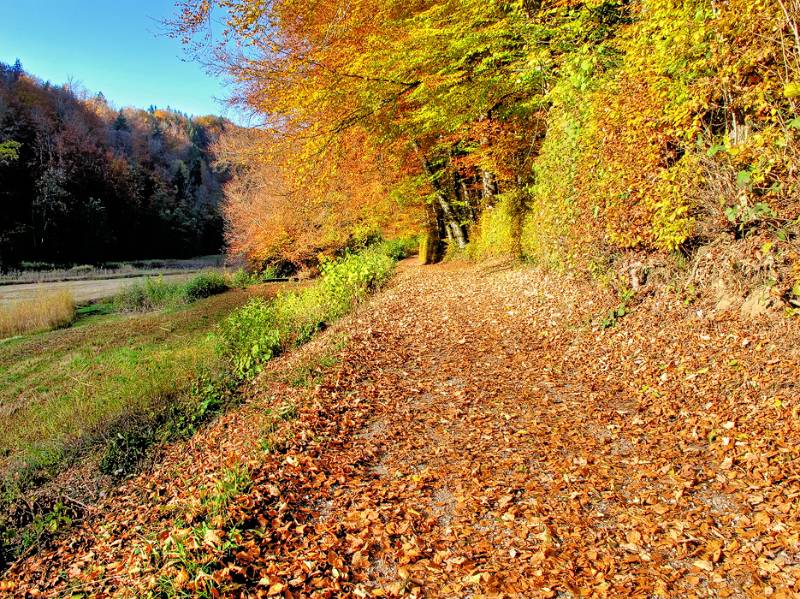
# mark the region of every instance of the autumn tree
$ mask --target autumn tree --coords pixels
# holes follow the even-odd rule
[[[103,96],[88,93],[74,86],[52,86],[22,72],[18,66],[0,65],[0,195],[4,208],[0,217],[0,268],[5,269],[27,259],[64,263],[172,256],[187,256],[219,252],[222,245],[221,186],[228,174],[215,165],[211,143],[231,124],[217,117],[192,119],[170,110],[147,112],[129,108],[113,110]]]

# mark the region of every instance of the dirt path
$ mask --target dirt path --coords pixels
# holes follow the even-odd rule
[[[111,297],[128,287],[147,278],[148,277],[136,277],[90,280],[83,280],[37,283],[26,283],[0,286],[0,304],[28,300],[43,292],[67,291],[71,292],[75,301],[80,304],[87,303]],[[181,281],[190,278],[193,272],[177,274],[171,274],[161,275],[165,281]]]
[[[490,270],[458,266],[418,268],[407,266],[387,292],[300,352],[276,361],[254,388],[252,399],[190,442],[169,452],[155,470],[129,482],[74,534],[7,573],[19,594],[36,589],[50,596],[71,591],[136,597],[156,589],[167,596],[195,594],[213,586],[224,596],[348,596],[547,597],[607,596],[790,597],[800,592],[800,418],[798,414],[798,326],[786,320],[742,322],[733,313],[707,313],[664,296],[647,297],[615,328],[603,331],[592,326],[609,306],[591,289],[569,280],[544,278],[534,270]],[[349,339],[321,384],[311,389],[286,384],[298,367],[306,372],[344,336]],[[244,467],[249,477],[218,510],[221,482]]]

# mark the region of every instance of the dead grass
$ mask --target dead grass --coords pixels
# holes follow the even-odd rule
[[[4,305],[0,305],[0,338],[31,332],[54,329],[68,324],[73,320],[75,313],[75,300],[69,291],[43,292],[36,294],[33,298]]]

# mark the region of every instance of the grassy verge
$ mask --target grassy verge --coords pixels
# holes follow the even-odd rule
[[[171,309],[147,313],[109,314],[109,305],[89,312],[81,326],[38,336],[10,340],[0,345],[0,451],[0,557],[11,558],[53,532],[52,522],[68,522],[58,501],[34,510],[24,495],[54,476],[89,449],[100,452],[99,469],[106,474],[120,477],[135,471],[153,445],[192,434],[200,424],[235,400],[237,386],[256,375],[267,360],[293,346],[300,345],[388,281],[400,252],[393,246],[385,244],[323,264],[320,280],[304,290],[270,299],[235,290],[191,304],[186,302],[219,289],[213,278],[168,288],[157,282],[143,291],[132,292],[131,310],[167,306]]]
[[[250,299],[251,293],[233,291],[167,311],[138,314],[109,314],[103,309],[79,322],[80,326],[9,340],[0,345],[0,541],[0,562],[4,552],[8,560],[40,538],[32,530],[48,534],[53,528],[39,526],[55,508],[52,500],[39,503],[26,497],[87,453],[100,453],[100,469],[117,477],[135,469],[154,442],[192,432],[201,421],[211,415],[230,395],[229,389],[211,383],[221,379],[225,366],[213,336],[215,325],[227,314]]]
[[[343,315],[370,293],[381,287],[392,274],[396,259],[379,247],[324,263],[319,282],[301,292],[285,294],[269,302],[256,298],[226,318],[220,328],[221,348],[233,375],[239,379],[247,379],[257,374],[265,362],[289,348],[304,343],[329,323]]]

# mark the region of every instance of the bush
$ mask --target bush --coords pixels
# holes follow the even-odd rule
[[[318,290],[327,309],[327,317],[334,318],[339,316],[348,311],[354,303],[360,300],[369,293],[381,287],[392,274],[395,260],[386,254],[381,252],[380,247],[375,247],[358,254],[350,254],[340,259],[324,262],[321,266],[322,275]]]
[[[381,250],[377,245],[359,254],[349,254],[339,259],[322,263],[322,276],[315,285],[301,292],[281,295],[272,302],[257,298],[231,314],[220,324],[220,350],[229,362],[234,373],[240,379],[250,378],[260,371],[263,364],[289,346],[304,343],[333,320],[346,313],[369,293],[381,287],[392,274],[395,260]]]
[[[230,287],[245,288],[251,285],[255,285],[271,281],[278,278],[277,269],[271,266],[265,266],[261,272],[249,272],[243,268],[236,270],[230,277]]]
[[[274,306],[260,298],[254,298],[241,308],[231,313],[220,325],[221,352],[230,362],[234,375],[240,379],[250,378],[259,372],[262,364],[279,353],[281,345],[281,336]]]
[[[48,330],[68,325],[75,317],[75,303],[71,293],[64,291],[58,292],[43,292],[28,300],[19,301],[0,307],[0,338],[36,331]]]
[[[122,292],[115,298],[114,303],[117,309],[123,311],[146,311],[185,304],[225,291],[229,288],[223,275],[216,272],[203,272],[185,282],[169,282],[160,277],[146,277],[142,282],[137,282]]]
[[[39,271],[54,270],[58,267],[55,264],[46,262],[36,261],[22,261],[20,265],[20,269],[24,271]]]
[[[420,244],[419,239],[415,236],[411,237],[383,241],[373,246],[376,251],[384,254],[397,261],[401,260],[415,254],[419,250]]]
[[[165,307],[179,305],[185,302],[184,284],[164,281],[163,277],[147,277],[142,281],[138,281],[122,292],[115,298],[114,302],[118,310],[125,311],[147,311]]]
[[[253,278],[251,274],[243,268],[238,268],[230,277],[230,286],[236,288],[245,288],[248,286],[253,284]]]
[[[224,276],[220,273],[212,271],[197,274],[184,285],[184,290],[186,298],[189,302],[208,297],[223,292],[229,288]]]

